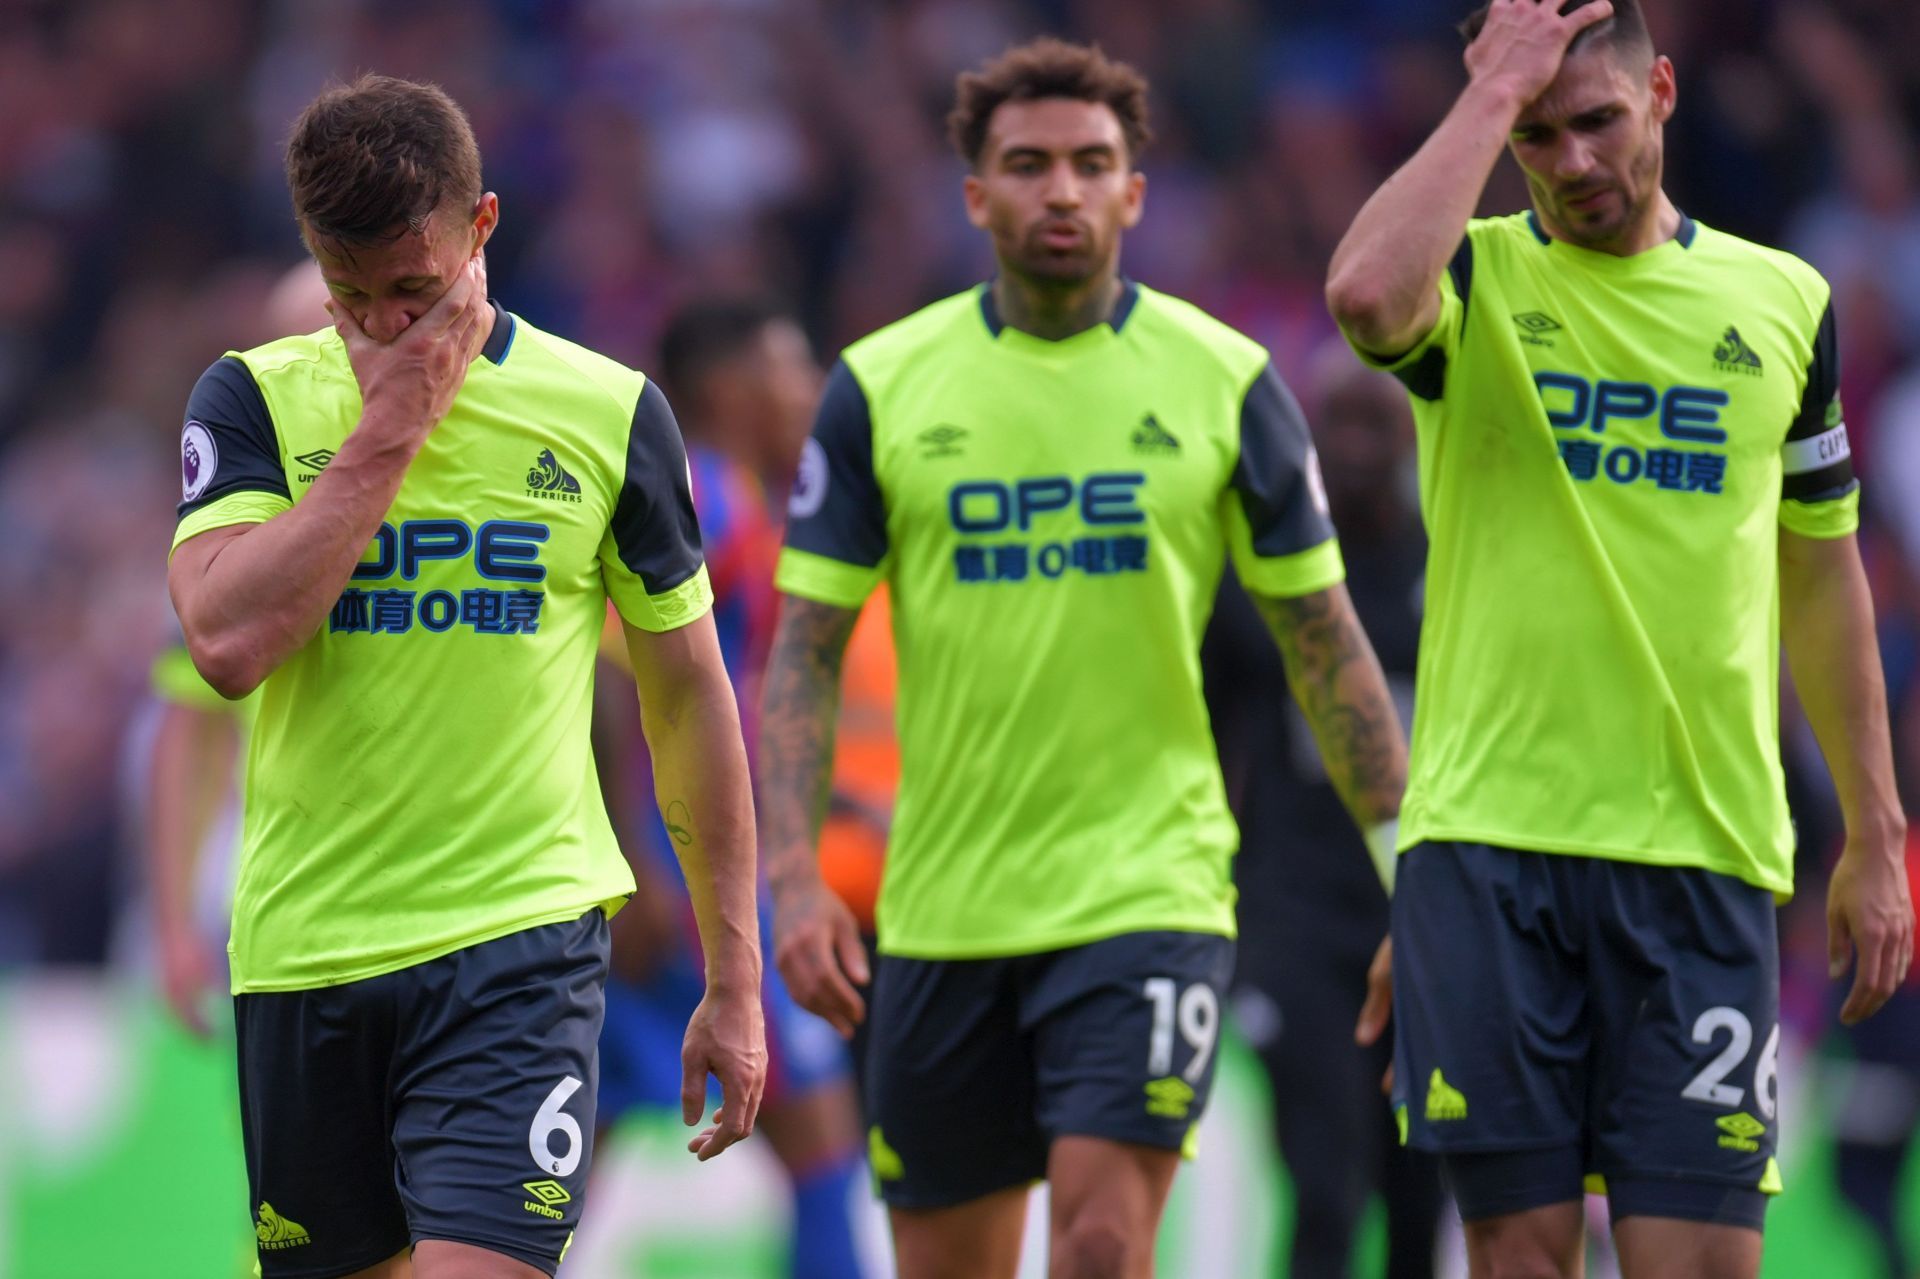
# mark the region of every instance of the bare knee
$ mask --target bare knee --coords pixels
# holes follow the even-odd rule
[[[1127,1279],[1148,1273],[1148,1259],[1152,1239],[1114,1213],[1090,1211],[1080,1213],[1057,1227],[1051,1250],[1050,1279]]]
[[[1568,1202],[1506,1216],[1466,1223],[1470,1275],[1475,1279],[1580,1279],[1584,1269],[1584,1223],[1579,1202]]]

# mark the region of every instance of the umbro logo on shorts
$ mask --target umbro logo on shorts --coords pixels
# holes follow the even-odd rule
[[[524,1184],[523,1188],[531,1198],[522,1203],[525,1211],[554,1220],[562,1220],[566,1214],[559,1210],[561,1205],[571,1202],[572,1194],[557,1181],[548,1179]]]

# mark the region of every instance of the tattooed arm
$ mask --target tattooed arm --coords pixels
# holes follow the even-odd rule
[[[688,1147],[705,1161],[751,1133],[764,1088],[767,1062],[761,999],[762,966],[757,917],[754,820],[750,785],[737,708],[710,615],[677,629],[658,634],[626,625],[625,638],[640,696],[642,725],[653,763],[655,793],[686,880],[699,929],[706,968],[706,992],[689,1025],[683,1050],[683,1117],[690,1126],[699,1122],[710,1071],[722,1084],[722,1104],[713,1126],[692,1139]]]
[[[1381,668],[1355,612],[1344,584],[1293,599],[1256,595],[1252,599],[1277,640],[1292,689],[1312,728],[1330,779],[1367,840],[1383,880],[1391,887],[1394,853],[1390,842],[1406,782],[1407,748],[1399,719]],[[1391,938],[1382,940],[1369,970],[1367,995],[1356,1023],[1356,1041],[1367,1046],[1377,1041],[1387,1026],[1391,1004]]]
[[[1292,599],[1253,594],[1252,599],[1279,644],[1291,688],[1313,731],[1330,780],[1363,833],[1397,818],[1406,779],[1407,744],[1381,668],[1342,584],[1326,590]]]
[[[859,612],[786,594],[764,682],[760,742],[760,796],[767,870],[775,905],[775,960],[795,1000],[848,1036],[864,1015],[864,1003],[854,987],[869,980],[865,955],[852,914],[822,881],[817,860],[817,838],[829,800],[842,659]]]

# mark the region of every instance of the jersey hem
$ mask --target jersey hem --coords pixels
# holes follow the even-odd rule
[[[293,506],[290,500],[270,490],[237,490],[189,514],[178,522],[168,553],[169,557],[186,541],[203,533],[237,525],[264,523]]]
[[[860,566],[796,548],[782,548],[776,567],[775,586],[779,591],[836,607],[858,609],[877,586],[882,575],[879,567]]]
[[[1573,840],[1558,840],[1439,826],[1402,826],[1398,851],[1403,855],[1421,842],[1478,843],[1514,851],[1589,857],[1669,869],[1697,869],[1739,880],[1753,887],[1772,892],[1781,904],[1793,895],[1792,878],[1782,880],[1756,872],[1736,871],[1714,864],[1702,855],[1684,852],[1655,856],[1641,850],[1615,848]]]
[[[1004,943],[994,943],[976,946],[917,946],[909,942],[903,947],[883,938],[878,942],[878,953],[893,958],[927,961],[947,961],[1007,958],[1039,954],[1087,945],[1125,935],[1153,932],[1177,932],[1222,937],[1230,941],[1237,940],[1237,932],[1232,925],[1223,928],[1213,921],[1182,920],[1177,922],[1143,919],[1123,921],[1093,928],[1072,929]]]
[[[231,990],[232,995],[278,993],[331,988],[371,979],[427,963],[466,948],[532,929],[576,919],[592,909],[601,909],[610,917],[628,897],[628,892],[613,897],[595,899],[580,905],[554,910],[461,936],[444,943],[435,943],[394,961],[375,963],[323,982],[267,979],[233,982]]]
[[[1330,538],[1314,547],[1283,557],[1254,556],[1249,563],[1235,566],[1241,573],[1242,584],[1251,592],[1284,598],[1296,598],[1326,590],[1344,581],[1346,576],[1343,556],[1336,538]]]

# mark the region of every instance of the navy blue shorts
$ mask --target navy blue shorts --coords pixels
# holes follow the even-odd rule
[[[576,920],[525,930],[381,976],[316,990],[238,995],[235,1000],[243,1137],[262,1279],[331,1279],[370,1267],[426,1238],[473,1244],[554,1273],[579,1219],[590,1164],[597,1086],[596,1042],[601,1028],[610,939],[606,917],[597,907]]]
[[[868,1017],[867,1103],[872,1166],[883,1199],[893,1208],[943,1208],[1045,1177],[1050,1143],[1060,1136],[1079,1135],[1176,1150],[1183,1147],[1206,1104],[1216,1064],[1223,995],[1231,978],[1234,944],[1225,936],[1146,931],[1036,955],[948,961],[879,956]]]
[[[1579,1198],[1593,1176],[1603,1181],[1615,1218],[1638,1214],[1760,1227],[1767,1195],[1780,1189],[1775,1160],[1779,982],[1775,906],[1770,892],[1713,872],[1464,844],[1426,843],[1400,860],[1393,903],[1396,1104],[1410,1145],[1440,1153],[1467,1221]]]

